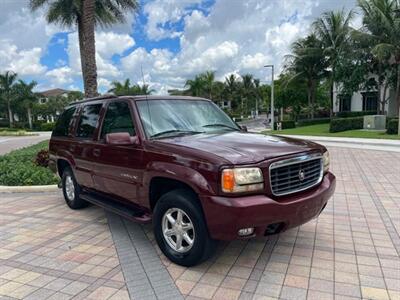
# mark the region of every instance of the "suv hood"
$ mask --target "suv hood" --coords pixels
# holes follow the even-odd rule
[[[297,139],[253,133],[237,132],[229,132],[227,133],[190,135],[163,139],[157,141],[180,147],[191,148],[196,151],[206,152],[217,156],[233,164],[241,164],[256,163],[264,160],[292,154],[308,152],[313,150],[322,151],[326,149],[321,145],[308,141]]]

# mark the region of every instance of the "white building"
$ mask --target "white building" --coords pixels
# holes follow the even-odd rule
[[[339,89],[335,86],[334,93],[334,106],[333,108],[334,112],[359,111],[374,111],[379,112],[381,108],[382,104],[378,102],[378,90],[361,90],[356,92],[351,95],[342,94]],[[387,103],[385,103],[385,114],[388,116],[397,116],[398,112],[395,97],[395,91],[388,87],[386,91],[385,98],[387,99]],[[384,92],[382,88],[381,94],[381,98],[383,100]]]

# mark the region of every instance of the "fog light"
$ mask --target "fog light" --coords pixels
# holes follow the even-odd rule
[[[247,236],[253,234],[254,230],[254,228],[243,228],[239,230],[238,233],[239,236]]]

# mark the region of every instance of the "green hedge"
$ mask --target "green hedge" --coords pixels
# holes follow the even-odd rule
[[[53,122],[49,122],[51,123],[42,123],[40,126],[40,130],[43,131],[52,131],[54,129],[55,123]]]
[[[363,117],[355,117],[353,118],[335,118],[331,120],[330,125],[330,131],[331,133],[344,131],[348,130],[361,129],[363,128]]]
[[[295,128],[296,126],[295,121],[291,120],[288,120],[284,121],[280,121],[281,124],[282,122],[282,129],[286,129]],[[274,130],[277,130],[277,123],[279,122],[275,122],[274,125]]]
[[[0,185],[16,186],[21,185],[42,185],[57,184],[59,180],[58,178],[50,169],[36,165],[35,161],[38,152],[44,149],[48,149],[48,140],[35,145],[14,151],[0,157]]]
[[[388,121],[387,126],[387,134],[398,134],[398,124],[399,120],[394,118],[392,118]]]
[[[376,115],[377,113],[377,111],[350,111],[346,112],[337,112],[336,115],[337,118],[351,118],[363,116],[368,115]]]
[[[329,118],[317,118],[313,119],[308,119],[298,120],[296,126],[297,124],[297,127],[307,126],[321,124],[325,124],[330,123],[331,119]]]

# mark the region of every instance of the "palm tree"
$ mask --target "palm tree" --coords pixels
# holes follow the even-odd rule
[[[253,75],[249,74],[246,74],[242,76],[242,93],[241,91],[242,102],[241,107],[242,105],[242,112],[244,108],[244,106],[243,97],[246,101],[246,112],[247,110],[247,103],[252,96],[254,96],[254,88]]]
[[[208,98],[212,100],[212,94],[215,78],[215,72],[213,71],[208,71],[200,75],[201,79],[203,80],[204,88],[205,91],[208,97]]]
[[[340,11],[331,11],[323,13],[322,16],[313,23],[313,27],[316,35],[322,43],[323,52],[328,61],[328,63],[330,70],[329,82],[330,86],[331,112],[331,117],[333,114],[333,93],[336,80],[336,68],[340,61],[342,54],[343,56],[348,48],[352,29],[350,26],[350,22],[354,14],[352,10],[346,14],[343,9]]]
[[[148,84],[144,84],[141,86],[139,86],[140,90],[140,95],[151,95],[154,91],[155,93],[155,90],[150,88]]]
[[[130,88],[131,90],[130,80],[128,79],[124,79],[126,80],[122,83],[118,81],[114,81],[111,83],[112,87],[112,88],[108,90],[109,93],[113,93],[118,96],[125,95],[130,95]]]
[[[300,78],[305,79],[307,86],[307,91],[308,105],[310,109],[310,115],[312,120],[314,117],[315,101],[318,82],[326,75],[325,68],[326,70],[326,62],[321,43],[313,33],[305,38],[299,39],[292,44],[291,48],[292,54],[285,56],[286,63],[285,68],[291,76],[289,77],[289,81]]]
[[[231,76],[225,78],[225,82],[226,92],[229,97],[229,100],[233,101],[235,94],[237,90],[237,86],[238,84],[236,80],[236,76],[233,74],[229,75]]]
[[[400,34],[400,6],[398,1],[394,0],[359,0],[358,4],[363,13],[363,32],[360,32],[361,36],[365,37],[372,46],[372,54],[382,63],[388,63],[395,68],[396,78],[395,98],[397,102],[399,115],[399,136],[400,134]]]
[[[201,76],[197,75],[193,80],[190,79],[186,81],[185,86],[186,87],[188,87],[188,93],[193,96],[201,96],[202,93],[204,89],[204,82]]]
[[[0,74],[0,93],[2,97],[6,100],[8,112],[9,119],[9,123],[10,127],[13,127],[13,115],[11,105],[11,103],[13,99],[13,85],[14,85],[17,78],[17,74],[10,71],[6,71],[4,74]]]
[[[70,28],[76,26],[78,31],[81,65],[84,84],[85,96],[92,97],[97,95],[97,69],[95,57],[95,26],[107,27],[117,23],[121,23],[125,21],[124,14],[130,11],[136,11],[139,7],[137,0],[30,0],[30,7],[33,12],[43,7],[47,8],[46,16],[48,23],[55,23]]]
[[[27,116],[29,124],[30,129],[34,128],[33,127],[32,124],[32,109],[38,99],[37,95],[33,92],[33,89],[37,86],[37,82],[33,81],[32,80],[29,84],[22,80],[19,80],[14,86],[15,91],[17,99],[22,102],[23,107],[25,107],[27,111]]]

